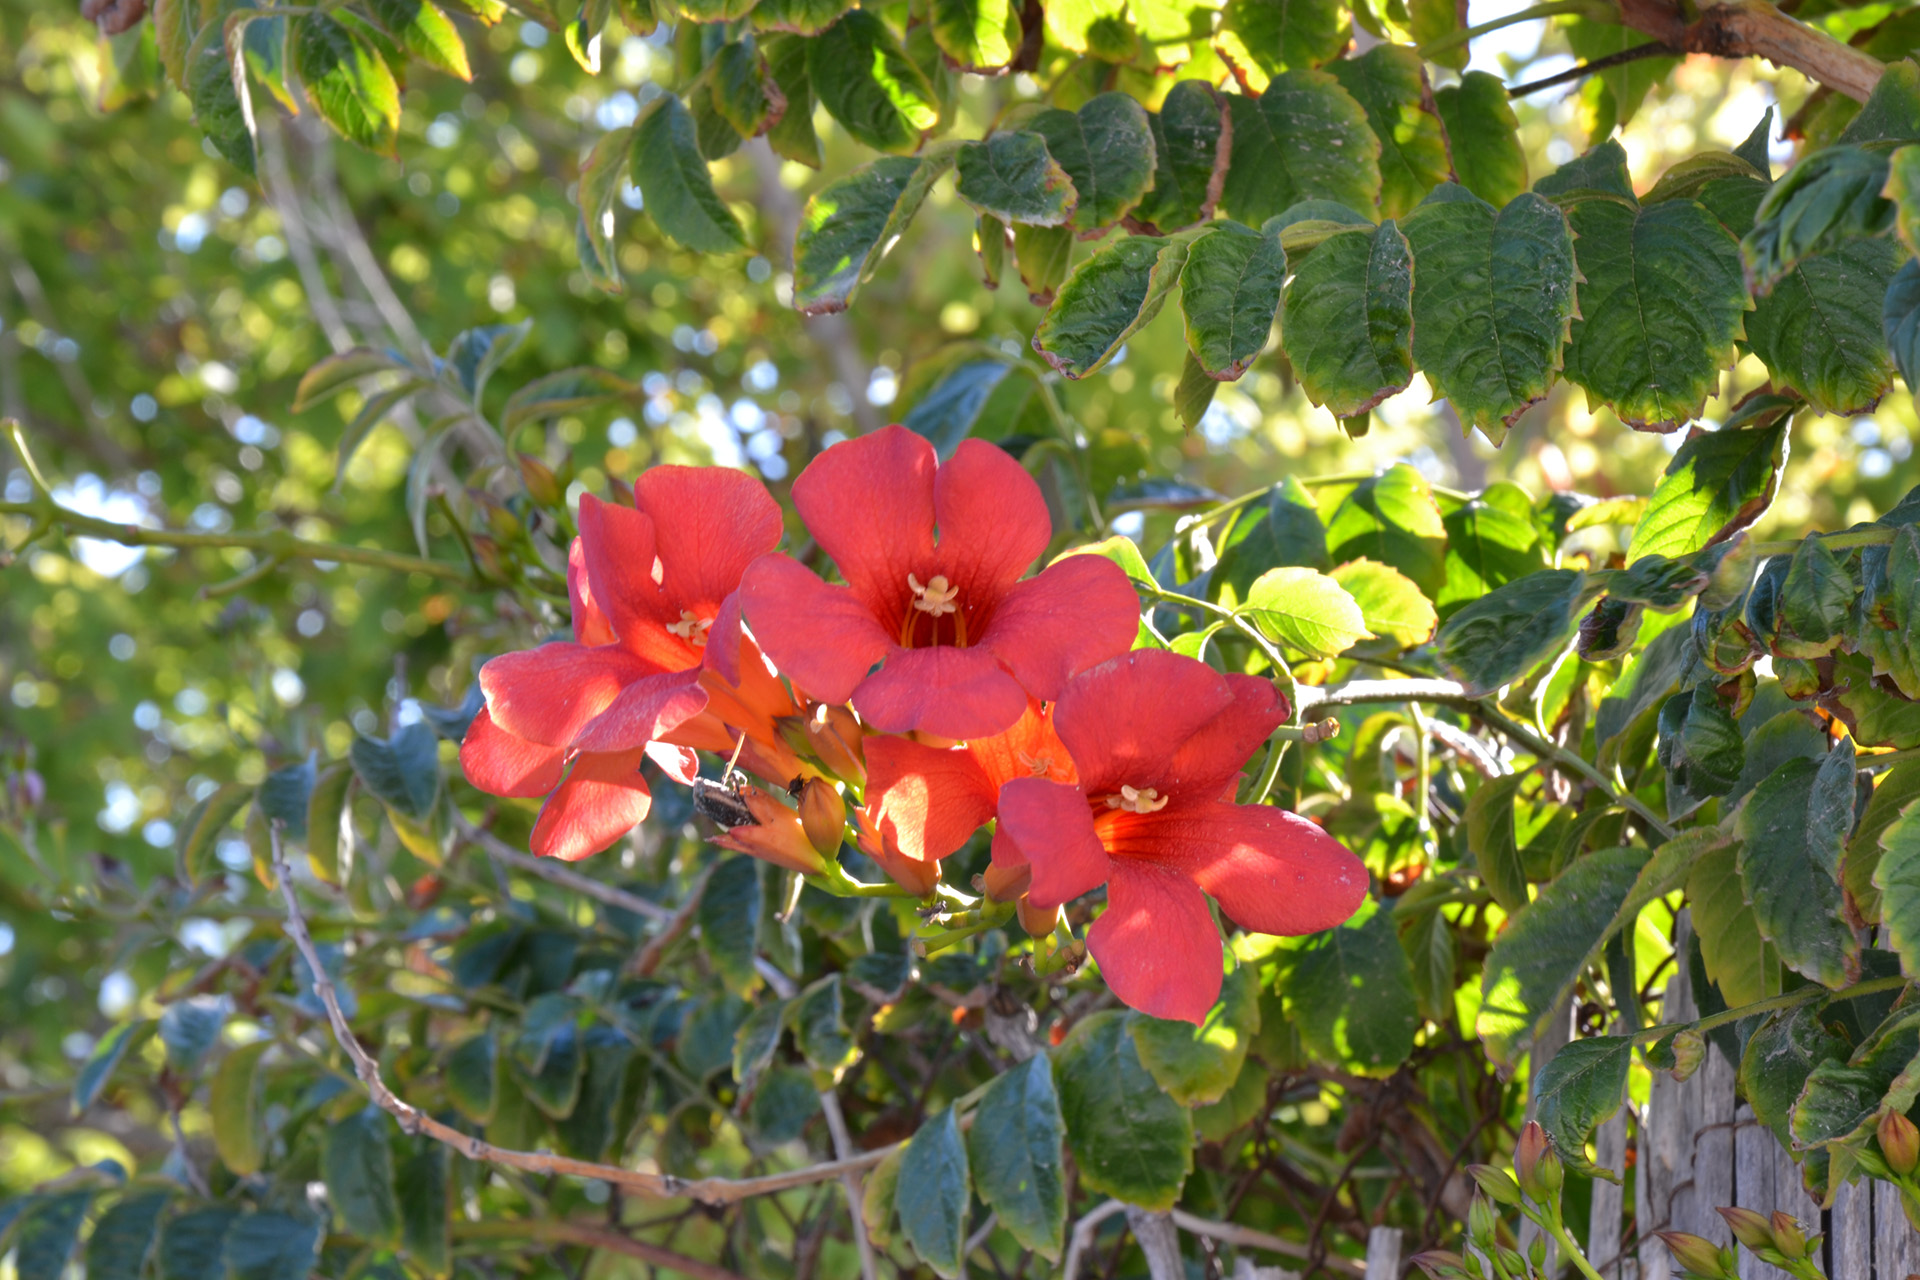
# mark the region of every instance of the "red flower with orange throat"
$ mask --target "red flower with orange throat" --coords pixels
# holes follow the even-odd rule
[[[1051,523],[1038,485],[1016,461],[994,445],[970,439],[941,465],[930,442],[903,427],[892,426],[871,435],[834,445],[808,465],[792,486],[795,505],[820,547],[832,557],[848,585],[830,586],[789,556],[769,554],[750,567],[741,585],[743,610],[776,667],[825,703],[851,702],[869,727],[890,734],[917,730],[958,741],[1000,733],[1020,718],[1030,698],[1055,699],[1075,673],[1129,649],[1138,630],[1139,602],[1123,571],[1099,556],[1072,556],[1028,580],[1021,577],[1051,541]]]
[[[1082,675],[1071,684],[1055,709],[1054,724],[1080,772],[1078,788],[1039,778],[1010,780],[1000,791],[993,860],[1002,877],[1015,878],[1023,863],[1031,872],[1026,894],[1034,907],[1050,910],[1105,884],[1108,908],[1087,932],[1087,944],[1112,990],[1128,1005],[1151,1015],[1200,1023],[1219,996],[1223,948],[1206,900],[1211,896],[1230,920],[1249,931],[1297,936],[1333,927],[1354,914],[1368,890],[1368,875],[1358,858],[1308,820],[1271,806],[1232,803],[1243,764],[1287,717],[1289,707],[1270,682],[1249,676],[1220,674],[1199,661],[1160,650],[1128,653]]]
[[[708,705],[699,677],[709,662],[707,636],[727,608],[747,564],[777,543],[783,529],[779,508],[756,479],[724,468],[655,467],[635,482],[635,509],[582,497],[579,536],[570,550],[568,576],[575,640],[495,657],[479,673],[487,703],[462,743],[461,758],[470,783],[494,795],[548,798],[531,836],[534,853],[573,860],[601,851],[643,819],[650,808],[650,791],[638,768],[648,756],[681,781],[691,781],[696,763],[691,749],[662,741]]]

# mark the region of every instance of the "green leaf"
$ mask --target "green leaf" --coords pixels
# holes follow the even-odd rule
[[[1619,918],[1649,861],[1648,850],[1628,847],[1597,851],[1578,858],[1530,903],[1522,906],[1498,935],[1484,965],[1483,997],[1475,1028],[1495,1060],[1511,1064],[1534,1039],[1541,1023],[1558,1009],[1585,972],[1596,963],[1608,938],[1626,923]]]
[[[939,121],[939,102],[932,86],[882,19],[869,10],[855,9],[808,43],[808,71],[815,97],[856,141],[881,152],[905,155],[917,150],[923,135]]]
[[[1739,1090],[1753,1108],[1755,1118],[1772,1129],[1783,1146],[1792,1147],[1791,1112],[1813,1070],[1822,1062],[1843,1063],[1848,1055],[1848,1041],[1825,1026],[1822,1016],[1822,1001],[1780,1011],[1764,1021],[1747,1040],[1738,1070]]]
[[[489,1028],[463,1041],[448,1055],[443,1071],[445,1087],[449,1099],[469,1120],[485,1125],[493,1116],[498,1102],[497,1048],[493,1029]]]
[[[349,757],[362,786],[391,808],[417,821],[428,817],[439,793],[440,781],[437,737],[425,722],[417,722],[400,728],[391,739],[385,741],[358,734],[349,748]]]
[[[1114,535],[1102,541],[1069,548],[1054,559],[1050,564],[1077,555],[1098,555],[1119,565],[1131,580],[1151,586],[1157,585],[1155,577],[1135,542],[1124,535]]]
[[[1369,124],[1380,144],[1379,164],[1382,182],[1379,206],[1384,217],[1399,218],[1408,213],[1436,186],[1449,180],[1450,168],[1440,120],[1423,103],[1429,92],[1418,53],[1409,46],[1379,44],[1360,56],[1340,59],[1327,64],[1327,69],[1365,110]]]
[[[923,1123],[907,1145],[898,1172],[895,1201],[904,1235],[919,1257],[938,1274],[951,1280],[962,1272],[970,1189],[967,1153],[952,1106]]]
[[[884,255],[902,235],[934,183],[955,161],[951,151],[919,158],[884,157],[828,185],[810,199],[802,217],[795,244],[795,304],[805,315],[843,311],[859,287],[872,277]]]
[[[224,1275],[223,1254],[225,1242],[239,1214],[231,1209],[217,1207],[188,1212],[169,1219],[163,1228],[158,1255],[158,1273],[161,1280],[203,1280]]]
[[[1435,600],[1442,620],[1502,585],[1548,567],[1545,551],[1534,521],[1477,498],[1455,507],[1442,518],[1446,534],[1445,583]],[[1416,323],[1416,348],[1420,331]]]
[[[1819,537],[1804,538],[1792,557],[1779,593],[1776,609],[1780,629],[1771,646],[1776,656],[1812,659],[1831,654],[1848,626],[1857,589],[1851,573]]]
[[[177,863],[190,883],[202,883],[212,868],[216,843],[238,814],[254,797],[253,789],[227,782],[196,805],[179,835]]]
[[[1408,957],[1401,946],[1390,913],[1368,903],[1345,924],[1299,940],[1287,960],[1280,988],[1303,1043],[1316,1058],[1362,1075],[1390,1075],[1412,1051],[1420,1019]]]
[[[1920,260],[1909,260],[1892,278],[1885,300],[1882,319],[1883,331],[1891,356],[1901,376],[1910,386],[1920,380]]]
[[[167,1006],[158,1023],[158,1032],[166,1051],[167,1064],[176,1074],[194,1076],[216,1043],[227,1016],[229,1006],[223,997],[193,996]]]
[[[440,1142],[424,1136],[411,1139],[397,1170],[396,1189],[401,1228],[401,1240],[411,1262],[429,1276],[439,1277],[451,1274],[450,1178],[451,1148]]]
[[[1465,841],[1474,858],[1478,874],[1494,900],[1510,913],[1517,912],[1528,903],[1527,879],[1515,831],[1514,801],[1526,775],[1512,774],[1482,781],[1469,799],[1465,814]]]
[[[36,1196],[15,1230],[13,1242],[14,1273],[18,1280],[60,1280],[66,1271],[87,1211],[96,1194],[91,1189]]]
[[[165,1190],[125,1196],[98,1218],[88,1240],[85,1257],[87,1280],[140,1280],[145,1273],[157,1239],[160,1216],[172,1197]]]
[[[696,252],[720,254],[746,247],[746,236],[732,212],[714,191],[707,164],[698,147],[693,118],[678,97],[664,93],[644,108],[634,128],[629,174],[640,190],[645,209],[660,229],[681,245]]]
[[[260,1072],[261,1058],[275,1044],[271,1039],[261,1039],[230,1051],[214,1073],[210,1086],[208,1109],[215,1147],[223,1163],[235,1174],[248,1175],[260,1172],[264,1155],[263,1144],[266,1137],[261,1113],[263,1084]]]
[[[696,914],[700,927],[702,945],[711,964],[730,991],[745,995],[759,980],[754,966],[755,950],[763,909],[760,862],[748,857],[728,857],[718,863],[708,877]]]
[[[636,1051],[631,1041],[622,1032],[604,1024],[595,1024],[585,1034],[585,1063],[579,1099],[571,1112],[552,1126],[562,1151],[574,1158],[598,1162],[608,1154],[608,1146],[616,1140],[615,1113]],[[731,1035],[722,1046],[722,1068],[730,1059]]]
[[[1627,1036],[1604,1036],[1572,1041],[1561,1048],[1541,1071],[1535,1085],[1536,1117],[1569,1170],[1618,1183],[1620,1174],[1593,1165],[1586,1157],[1586,1145],[1595,1128],[1618,1110],[1624,1099],[1627,1074],[1632,1058],[1633,1039]]]
[[[1357,210],[1373,210],[1380,199],[1379,142],[1368,125],[1365,109],[1327,73],[1309,70],[1290,70],[1275,77],[1258,99],[1231,94],[1232,154],[1221,204],[1237,219],[1256,226],[1306,200],[1323,199],[1341,203]]]
[[[584,1075],[585,1062],[578,1026],[579,1007],[572,996],[548,992],[529,1003],[522,1016],[519,1032],[511,1043],[507,1061],[529,1100],[547,1116],[560,1119],[570,1114],[578,1100]]]
[[[428,0],[370,0],[369,9],[375,18],[413,58],[467,81],[472,79],[467,53],[458,31],[446,14]]]
[[[306,1280],[313,1269],[324,1232],[321,1223],[298,1219],[283,1213],[254,1213],[238,1219],[227,1234],[224,1253],[230,1280]]]
[[[1069,221],[1079,198],[1065,170],[1050,156],[1045,139],[1035,132],[999,133],[984,141],[964,143],[955,156],[956,193],[976,210],[1005,222],[1055,227]]]
[[[1128,236],[1081,263],[1065,283],[1034,334],[1033,346],[1053,367],[1072,379],[1085,378],[1113,359],[1130,336],[1156,317],[1179,278],[1188,254],[1188,239]]]
[[[750,1089],[772,1063],[787,1016],[785,1002],[773,1001],[756,1006],[739,1027],[735,1035],[731,1067],[736,1084],[743,1090]]]
[[[1479,427],[1497,444],[1518,417],[1547,394],[1556,378],[1575,311],[1575,251],[1571,227],[1560,209],[1539,195],[1524,192],[1499,211],[1458,188],[1442,187],[1408,217],[1403,228],[1417,263],[1412,300],[1414,359],[1439,396],[1447,398],[1466,428]]]
[[[1062,1155],[1064,1128],[1049,1057],[1041,1052],[994,1078],[976,1106],[967,1142],[974,1185],[979,1196],[1018,1243],[1054,1261],[1061,1257],[1066,1213],[1065,1179]]]
[[[932,0],[931,21],[934,38],[943,53],[964,71],[989,71],[1006,66],[1013,58],[1022,34],[1017,15],[1009,0]]]
[[[1370,638],[1360,606],[1334,578],[1305,567],[1279,567],[1262,574],[1250,588],[1244,611],[1266,637],[1314,658],[1333,658],[1364,638]]]
[[[1413,258],[1406,238],[1391,220],[1370,232],[1344,231],[1329,237],[1300,261],[1289,255],[1293,275],[1285,290],[1282,344],[1308,396],[1342,419],[1363,414],[1406,387],[1412,378]]]
[[[1027,286],[1031,299],[1038,305],[1049,305],[1055,298],[1056,292],[1067,277],[1075,236],[1070,226],[1043,228],[1016,225],[1012,228],[1015,262],[1023,283]]]
[[[1920,1073],[1915,1070],[1916,1056],[1920,1056],[1920,1011],[1908,1009],[1896,1013],[1855,1050],[1848,1062],[1824,1061],[1815,1064],[1792,1111],[1790,1126],[1794,1148],[1803,1150],[1833,1142],[1847,1142],[1865,1136],[1885,1111],[1906,1112],[1920,1089]]]
[[[1805,258],[1780,280],[1746,320],[1746,346],[1766,364],[1776,383],[1800,394],[1818,412],[1845,415],[1869,412],[1890,387],[1895,365],[1883,319],[1891,284],[1908,256],[1902,246],[1890,239],[1855,240],[1835,251]]]
[[[1153,186],[1128,216],[1131,229],[1164,234],[1199,224],[1211,217],[1220,199],[1231,157],[1228,99],[1203,80],[1181,80],[1169,91],[1158,112],[1148,114],[1156,158]]]
[[[711,92],[713,107],[742,138],[755,137],[765,133],[786,109],[785,98],[769,75],[766,59],[753,42],[737,39],[726,44],[715,54],[710,65],[712,78]]]
[[[1079,1182],[1091,1192],[1112,1196],[1154,1211],[1170,1209],[1177,1201],[1193,1164],[1192,1113],[1165,1093],[1140,1061],[1125,1012],[1110,1010],[1093,1014],[1075,1025],[1055,1053],[1054,1069],[1068,1144],[1079,1170]]]
[[[1572,639],[1590,588],[1585,575],[1575,570],[1554,569],[1537,572],[1500,587],[1451,616],[1436,635],[1438,665],[1477,697],[1520,679],[1561,653]]]
[[[1743,335],[1743,317],[1750,305],[1736,243],[1717,218],[1697,202],[1677,199],[1642,208],[1628,200],[1594,198],[1575,202],[1568,214],[1576,240],[1576,263],[1585,282],[1579,289],[1579,317],[1573,322],[1564,358],[1564,377],[1585,389],[1593,406],[1606,405],[1632,427],[1665,430],[1698,416],[1708,396],[1717,390],[1720,371],[1733,364],[1735,340]]]
[[[1599,78],[1612,102],[1614,123],[1624,126],[1635,116],[1650,90],[1670,77],[1678,63],[1678,58],[1654,56],[1607,67],[1599,72]],[[1622,24],[1580,16],[1564,28],[1574,55],[1585,61],[1615,56],[1654,42],[1642,33]],[[1611,131],[1612,125],[1596,130],[1595,137]]]
[[[320,12],[297,18],[291,36],[292,59],[311,103],[322,120],[350,140],[377,153],[394,154],[400,115],[399,89],[392,73],[376,47],[360,32]]]
[[[1628,172],[1626,151],[1617,140],[1609,139],[1538,180],[1532,188],[1535,192],[1566,207],[1585,199],[1597,197],[1615,197],[1629,204],[1636,203],[1633,188]]]
[[[1341,56],[1351,37],[1344,6],[1333,0],[1228,0],[1222,13],[1219,37],[1224,54],[1240,73],[1264,80],[1289,69],[1318,67]]]
[[[810,37],[818,35],[836,22],[850,7],[849,0],[760,0],[753,5],[750,16],[754,30],[786,32]]]
[[[1487,71],[1466,71],[1459,84],[1438,89],[1433,95],[1455,171],[1462,186],[1497,208],[1503,208],[1527,190],[1527,159],[1518,137],[1518,123],[1501,80]]]
[[[1731,1007],[1749,1004],[1779,993],[1778,957],[1759,931],[1756,915],[1747,903],[1739,868],[1739,849],[1736,843],[1704,852],[1696,862],[1687,887],[1687,896],[1706,971]]]
[[[194,118],[216,150],[231,163],[251,177],[255,172],[254,119],[243,61],[238,56],[238,47],[229,48],[223,21],[210,22],[196,38],[186,61],[186,92],[193,107]]]
[[[1174,409],[1183,430],[1190,434],[1197,428],[1211,405],[1220,385],[1204,368],[1189,349],[1183,360],[1182,372],[1174,394]]]
[[[331,885],[342,885],[351,874],[355,839],[350,809],[349,792],[355,773],[349,763],[337,763],[319,773],[309,798],[306,843],[309,865],[316,877]]]
[[[1724,709],[1710,687],[1704,685],[1676,694],[1663,705],[1659,719],[1659,761],[1668,774],[1668,810],[1670,819],[1692,810],[1709,797],[1727,795],[1737,783],[1745,765],[1745,750],[1741,728]]]
[[[325,1127],[321,1165],[331,1205],[347,1231],[373,1244],[396,1240],[399,1221],[395,1192],[389,1118],[378,1108],[371,1105]],[[235,1246],[229,1242],[229,1254]]]
[[[788,1007],[788,1016],[800,1049],[810,1065],[835,1077],[859,1059],[860,1052],[845,1023],[840,974],[830,974],[807,987]]]
[[[1851,838],[1843,863],[1843,885],[1862,917],[1870,923],[1880,923],[1881,913],[1878,866],[1883,856],[1883,837],[1913,801],[1920,798],[1920,762],[1908,761],[1896,765],[1881,776]]]
[[[1140,1059],[1161,1086],[1178,1102],[1189,1107],[1210,1104],[1222,1098],[1237,1078],[1249,1048],[1260,1027],[1258,975],[1244,963],[1225,976],[1219,1000],[1200,1025],[1135,1014],[1130,1027]]]
[[[1363,557],[1393,566],[1415,583],[1430,599],[1436,596],[1446,580],[1446,531],[1429,482],[1409,464],[1396,463],[1377,476],[1360,483],[1344,496],[1326,523],[1326,543],[1331,561],[1339,563]]]
[[[1129,95],[1116,91],[1095,95],[1076,112],[1055,108],[1042,111],[1027,122],[1026,128],[1045,139],[1050,155],[1067,174],[1079,198],[1070,223],[1077,233],[1097,232],[1113,224],[1137,204],[1153,184],[1156,165],[1155,144],[1145,109]]]
[[[1405,648],[1422,644],[1432,637],[1438,620],[1434,607],[1411,580],[1392,567],[1363,558],[1335,567],[1331,576],[1354,600],[1360,609],[1366,629],[1376,637],[1387,637]]]
[[[814,98],[808,65],[807,49],[810,41],[801,37],[776,35],[761,39],[761,47],[767,58],[768,71],[788,106],[766,135],[769,146],[782,158],[818,170],[823,164],[821,145],[814,123]]]
[[[1755,294],[1765,295],[1803,259],[1840,248],[1853,239],[1883,236],[1894,227],[1896,206],[1881,193],[1888,184],[1889,158],[1884,151],[1871,151],[1851,146],[1837,146],[1815,152],[1798,163],[1769,188],[1757,207],[1753,226],[1742,239],[1740,247]]]
[[[154,0],[151,9],[156,51],[160,62],[175,85],[184,91],[187,81],[187,55],[200,28],[200,0]]]
[[[638,387],[608,370],[590,367],[563,370],[536,378],[516,389],[508,398],[502,410],[501,423],[504,430],[511,432],[524,425],[543,421],[585,409],[632,399],[637,396]]]
[[[1076,55],[1087,55],[1104,61],[1125,63],[1133,60],[1138,50],[1138,38],[1125,0],[1052,0],[1044,9],[1047,30],[1063,48]]]
[[[1871,881],[1880,894],[1880,917],[1888,942],[1901,958],[1902,970],[1910,975],[1920,972],[1920,802],[1908,801],[1896,820],[1884,825],[1877,840],[1880,856]],[[1881,784],[1880,790],[1886,789],[1891,779]]]
[[[738,1034],[750,1013],[749,1006],[739,997],[727,992],[704,998],[697,1003],[679,1029],[676,1057],[689,1076],[702,1081],[731,1066]]]
[[[1859,964],[1859,943],[1844,918],[1838,877],[1845,840],[1853,825],[1854,754],[1851,742],[1843,742],[1819,763],[1798,758],[1783,764],[1754,789],[1734,821],[1735,834],[1743,841],[1739,861],[1740,877],[1761,933],[1777,950],[1782,960],[1801,974],[1836,989],[1855,979]]]
[[[1280,301],[1287,257],[1276,236],[1261,235],[1237,223],[1223,222],[1191,243],[1181,278],[1183,312],[1188,345],[1208,376],[1222,380],[1238,379],[1269,340]]]
[[[1407,0],[1403,9],[1392,0],[1387,0],[1387,11],[1404,24],[1414,44],[1424,46],[1464,30],[1467,24],[1467,7],[1458,0]],[[1458,71],[1465,70],[1469,57],[1467,42],[1461,41],[1452,48],[1439,53],[1433,59],[1437,64]]]
[[[71,1112],[76,1118],[91,1107],[128,1053],[141,1047],[155,1032],[155,1023],[150,1019],[137,1019],[115,1028],[100,1039],[86,1061],[76,1073],[71,1098]]]
[[[860,1211],[861,1222],[876,1245],[885,1248],[891,1243],[892,1223],[895,1216],[895,1199],[900,1165],[904,1157],[905,1146],[899,1146],[882,1160],[866,1178]]]
[[[1681,446],[1652,495],[1647,509],[1636,528],[1627,555],[1629,563],[1648,553],[1680,558],[1732,537],[1750,526],[1771,504],[1787,454],[1788,425],[1784,414],[1763,425],[1699,433]]]
[[[390,352],[361,347],[326,357],[307,370],[298,383],[292,406],[295,412],[301,412],[352,387],[362,378],[381,373],[407,370],[408,366]]]

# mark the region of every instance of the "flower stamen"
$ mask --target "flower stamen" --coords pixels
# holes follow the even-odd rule
[[[945,575],[934,574],[925,585],[921,584],[913,574],[909,573],[908,584],[914,595],[913,607],[936,618],[957,612],[957,587],[950,584]]]
[[[1119,795],[1109,795],[1105,801],[1109,808],[1140,814],[1156,813],[1170,802],[1171,796],[1160,796],[1154,787],[1138,789],[1128,785],[1122,785]]]
[[[703,648],[707,645],[708,634],[713,624],[713,619],[700,617],[689,610],[682,609],[679,622],[665,624],[665,630],[687,641],[695,647]]]

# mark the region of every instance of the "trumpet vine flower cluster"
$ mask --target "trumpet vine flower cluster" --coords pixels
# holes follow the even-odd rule
[[[1100,555],[1065,555],[1029,577],[1054,535],[1041,489],[1017,461],[989,442],[966,441],[943,463],[926,439],[897,426],[829,447],[792,484],[792,501],[813,542],[806,555],[781,554],[782,511],[758,480],[727,468],[652,467],[635,482],[633,508],[583,496],[568,571],[574,637],[491,659],[479,676],[486,701],[460,751],[468,781],[492,795],[545,799],[530,840],[535,854],[575,860],[606,849],[646,816],[652,799],[642,762],[716,800],[702,807],[726,828],[716,842],[846,890],[838,852],[850,840],[911,896],[935,893],[942,863],[992,823],[990,865],[980,883],[993,903],[1014,904],[1030,933],[1052,934],[1069,904],[1105,889],[1105,909],[1087,930],[1086,946],[1121,1000],[1151,1015],[1200,1022],[1219,996],[1224,952],[1209,898],[1227,920],[1251,931],[1295,936],[1334,927],[1356,911],[1368,887],[1361,861],[1310,821],[1270,805],[1234,802],[1244,765],[1290,714],[1274,684],[1159,649],[1135,649],[1141,604],[1123,570]],[[722,784],[697,779],[701,751],[728,763]],[[735,782],[736,768],[766,785]],[[838,582],[816,571],[830,559]]]

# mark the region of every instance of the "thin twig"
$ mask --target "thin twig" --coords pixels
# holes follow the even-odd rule
[[[1107,1218],[1125,1211],[1127,1206],[1122,1201],[1110,1199],[1082,1216],[1075,1225],[1071,1235],[1065,1261],[1060,1280],[1078,1280],[1078,1271],[1082,1256],[1091,1246],[1093,1238],[1099,1227]]]
[[[493,1221],[455,1224],[455,1238],[466,1240],[492,1240],[530,1238],[539,1242],[577,1246],[608,1251],[637,1259],[656,1267],[668,1268],[699,1280],[744,1280],[738,1273],[716,1265],[688,1257],[663,1247],[638,1240],[607,1226],[565,1219],[533,1219],[514,1221]]]
[[[270,828],[273,867],[286,908],[285,930],[313,974],[313,992],[324,1008],[336,1041],[348,1056],[371,1101],[395,1118],[407,1134],[428,1136],[472,1159],[526,1172],[597,1179],[643,1196],[661,1199],[687,1198],[714,1205],[730,1204],[761,1195],[855,1175],[883,1161],[899,1144],[783,1173],[745,1179],[687,1179],[672,1175],[655,1174],[550,1154],[501,1148],[439,1121],[398,1098],[385,1083],[378,1064],[354,1035],[339,1003],[335,988],[321,961],[302,914],[282,844],[279,821]]]
[[[629,973],[642,977],[651,976],[658,967],[668,948],[688,930],[697,911],[716,862],[710,864],[697,875],[680,906],[667,919],[662,927],[635,955],[629,967]]]
[[[1603,70],[1656,56],[1674,56],[1677,51],[1664,44],[1656,41],[1600,57],[1553,75],[1509,88],[1507,92],[1510,99],[1522,97],[1566,83],[1579,80]]]
[[[1181,1209],[1173,1209],[1172,1214],[1173,1222],[1182,1230],[1241,1247],[1255,1248],[1289,1257],[1307,1258],[1311,1251],[1307,1246],[1265,1232],[1231,1223],[1216,1222],[1199,1218]],[[1356,1276],[1362,1275],[1362,1269],[1348,1259],[1335,1255],[1322,1260],[1324,1267]]]
[[[860,1258],[862,1280],[878,1280],[877,1260],[866,1229],[863,1212],[864,1195],[859,1171],[851,1169],[841,1175],[841,1181],[847,1195],[852,1232]],[[835,1090],[821,1090],[819,1097],[828,1126],[835,1155],[843,1164],[850,1156],[854,1146]]]

